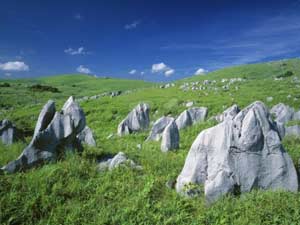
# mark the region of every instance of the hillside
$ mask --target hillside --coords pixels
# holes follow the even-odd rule
[[[70,94],[77,97],[90,96],[104,92],[119,90],[123,91],[136,89],[134,92],[112,98],[108,96],[79,102],[87,117],[87,123],[96,135],[97,147],[86,147],[82,155],[67,155],[65,159],[22,173],[0,176],[0,224],[7,224],[210,224],[299,224],[300,212],[300,194],[280,191],[275,192],[255,190],[239,197],[226,196],[210,206],[206,205],[204,197],[189,199],[178,195],[175,190],[166,187],[166,182],[176,178],[180,172],[192,143],[202,130],[215,125],[213,121],[205,121],[180,131],[180,150],[164,154],[160,151],[160,142],[144,142],[150,131],[142,132],[122,137],[116,137],[117,126],[140,101],[150,104],[150,119],[154,121],[164,115],[178,116],[186,107],[186,102],[194,101],[194,106],[204,106],[208,108],[208,118],[222,112],[226,108],[235,103],[242,108],[257,100],[263,101],[269,107],[282,102],[299,110],[300,104],[300,59],[240,66],[222,69],[203,76],[194,76],[175,82],[175,87],[159,88],[156,84],[139,81],[97,78],[79,75],[69,75],[27,80],[0,81],[9,83],[11,87],[1,87],[0,99],[1,105],[1,119],[8,118],[23,129],[33,131],[39,112],[48,99],[56,100],[58,109]],[[96,160],[104,156],[118,153],[121,150],[144,168],[140,171],[122,168],[102,173],[97,172]],[[0,166],[17,157],[26,145],[25,143],[17,143],[10,146],[0,145]],[[295,138],[287,138],[282,141],[285,148],[291,156],[297,167],[300,156],[300,140]],[[59,92],[41,92],[31,91],[27,87],[37,83],[57,88]],[[203,85],[204,80],[215,80],[214,84]],[[236,80],[229,85],[231,78],[240,78],[243,80]],[[30,135],[25,140],[30,142]],[[136,146],[141,143],[141,150]],[[107,137],[114,133],[112,138]],[[192,91],[192,87],[198,88]]]

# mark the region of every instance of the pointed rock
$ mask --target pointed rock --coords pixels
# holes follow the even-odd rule
[[[118,135],[121,136],[144,130],[148,128],[150,123],[149,113],[150,109],[149,105],[144,103],[140,103],[135,107],[119,125],[118,128]]]
[[[82,110],[72,97],[70,97],[63,107],[61,113],[55,112],[55,106],[53,101],[50,101],[45,105],[40,114],[36,126],[34,135],[30,143],[16,160],[12,161],[2,168],[2,170],[12,173],[28,169],[45,162],[54,160],[66,150],[72,150],[77,147],[79,148],[76,136],[85,128],[85,117]]]
[[[190,150],[186,159],[185,164],[177,180],[176,188],[179,193],[189,195],[190,185],[204,185],[204,193],[208,202],[213,202],[225,194],[232,193],[238,188],[241,193],[247,192],[253,189],[270,189],[274,190],[278,189],[296,192],[298,189],[298,181],[296,171],[292,161],[290,157],[281,144],[276,124],[272,120],[267,108],[262,102],[255,102],[240,112],[231,120],[227,120],[211,128],[205,130],[200,133],[194,142]]]
[[[155,122],[152,127],[150,134],[147,139],[148,142],[150,140],[159,141],[161,137],[164,130],[169,123],[175,119],[169,116],[164,116],[155,121]]]
[[[177,126],[175,122],[175,120],[172,120],[166,127],[163,132],[162,136],[161,149],[162,152],[166,152],[172,150],[178,149],[179,147],[179,131]]]
[[[234,118],[240,111],[239,107],[235,104],[234,105],[225,110],[223,113],[215,117],[215,119],[219,122],[223,122],[225,120],[230,119],[230,120]]]
[[[77,135],[78,140],[83,144],[87,144],[89,146],[95,147],[96,145],[96,141],[95,141],[93,132],[88,126],[84,126],[86,127]]]
[[[271,108],[270,113],[274,115],[275,117],[275,121],[279,123],[287,123],[289,121],[293,119],[294,113],[294,109],[282,103],[279,103]]]
[[[0,140],[1,140],[3,144],[7,145],[11,145],[12,144],[16,141],[21,140],[23,139],[21,133],[12,123],[12,122],[6,119],[5,119],[1,121],[0,122]]]
[[[207,113],[208,111],[206,107],[195,107],[183,111],[178,117],[176,120],[176,123],[179,130],[192,125],[200,121],[204,121],[205,117],[206,119]]]

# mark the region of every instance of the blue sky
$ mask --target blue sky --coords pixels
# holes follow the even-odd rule
[[[123,0],[81,1],[47,0],[41,1],[25,0],[2,0],[0,10],[0,77],[20,78],[71,73],[87,73],[103,76],[160,81],[172,80],[194,75],[196,71],[200,74],[228,66],[296,57],[300,57],[300,0],[291,0],[241,1],[235,0],[179,1],[173,0],[149,1],[143,0],[129,1]]]

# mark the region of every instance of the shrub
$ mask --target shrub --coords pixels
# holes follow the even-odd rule
[[[37,92],[46,92],[59,93],[60,91],[59,92],[58,88],[50,86],[44,85],[36,84],[31,86],[28,88],[32,91]]]

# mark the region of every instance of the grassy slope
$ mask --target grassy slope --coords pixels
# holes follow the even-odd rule
[[[300,60],[286,61],[284,66],[279,62],[230,68],[214,72],[206,76],[198,76],[179,81],[176,88],[162,89],[152,87],[127,95],[111,98],[107,97],[80,103],[86,114],[88,124],[95,132],[98,144],[98,148],[86,148],[83,156],[69,155],[62,161],[20,174],[0,176],[0,222],[4,224],[139,224],[298,224],[300,219],[300,195],[291,193],[263,191],[254,191],[240,198],[228,196],[209,207],[206,206],[203,198],[187,199],[178,196],[174,190],[166,189],[165,184],[167,180],[176,178],[182,168],[187,153],[193,141],[201,130],[214,125],[209,122],[200,123],[181,132],[181,145],[180,150],[166,154],[160,153],[160,143],[143,143],[149,132],[145,132],[120,138],[114,137],[108,141],[106,137],[110,134],[116,132],[117,125],[138,102],[145,101],[151,105],[151,121],[165,114],[177,115],[185,108],[183,103],[187,101],[195,101],[197,106],[208,106],[210,116],[222,111],[225,107],[237,102],[242,108],[256,100],[265,101],[266,97],[271,96],[275,99],[267,105],[271,106],[279,102],[284,102],[299,109],[299,100],[294,101],[295,97],[300,97],[300,91],[289,78],[279,81],[274,81],[272,77],[286,70],[291,70],[299,77]],[[237,92],[234,87],[228,91],[209,91],[183,92],[177,88],[182,82],[209,79],[215,79],[219,80],[224,77],[248,77],[248,82],[237,84],[240,88]],[[111,172],[97,174],[95,160],[102,155],[116,153],[122,150],[131,158],[143,166],[143,171],[133,171],[129,169],[118,169]],[[2,113],[21,124],[29,124],[33,127],[35,123],[33,119],[26,123],[30,115],[36,118],[42,105],[38,105],[27,110],[20,110],[13,114]],[[0,151],[0,166],[13,159],[20,153],[25,144],[19,143],[9,147],[1,146]],[[283,144],[295,162],[300,158],[300,141],[295,139],[286,139]],[[74,82],[65,76],[62,83],[58,77],[53,79],[42,79],[42,81],[62,89],[63,84],[70,86]],[[143,142],[142,150],[138,150],[136,144]],[[91,90],[95,87],[93,82],[88,84]],[[121,82],[111,85],[118,88]],[[16,102],[18,98],[12,98],[12,102]],[[292,98],[286,98],[291,93]],[[59,104],[63,100],[59,97]],[[222,87],[222,82],[217,84]],[[12,88],[11,92],[17,92]]]

